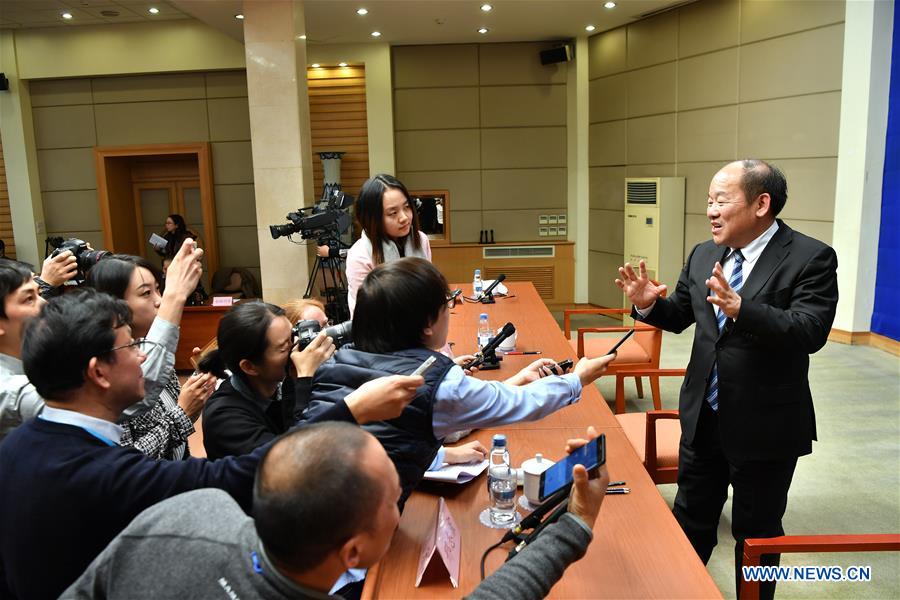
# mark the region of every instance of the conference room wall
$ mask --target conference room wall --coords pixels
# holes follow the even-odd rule
[[[398,177],[411,189],[445,189],[449,191],[452,242],[478,242],[481,229],[493,229],[495,241],[545,241],[565,239],[538,236],[538,214],[567,214],[566,111],[566,64],[541,66],[537,53],[552,45],[541,42],[530,43],[403,46],[392,48],[396,163]]]
[[[93,152],[93,146],[151,144],[207,141],[211,144],[221,266],[246,267],[259,276],[259,254],[257,240],[246,74],[240,71],[38,80],[30,82],[35,138],[43,202],[48,235],[75,236],[83,238],[99,249],[104,246],[99,213]]]
[[[789,181],[789,200],[781,216],[791,227],[830,243],[833,225],[842,66],[844,1],[806,1],[704,0],[589,38],[589,163],[591,304],[620,306],[621,295],[611,282],[623,257],[619,234],[623,226],[623,178],[633,176],[681,176],[685,178],[685,256],[695,244],[710,237],[705,212],[709,180],[724,163],[749,156],[772,160],[783,169]]]

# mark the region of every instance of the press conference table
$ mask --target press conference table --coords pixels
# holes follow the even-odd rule
[[[594,530],[594,538],[585,557],[570,566],[550,594],[549,598],[721,598],[720,592],[673,517],[597,388],[592,384],[585,388],[580,401],[539,421],[476,431],[462,441],[479,440],[489,448],[492,435],[501,432],[508,435],[512,463],[517,466],[538,452],[554,460],[563,455],[566,438],[583,437],[587,426],[593,425],[607,437],[607,464],[611,480],[625,480],[632,493],[606,496]],[[484,475],[465,485],[422,483],[409,498],[388,554],[369,571],[362,598],[458,598],[472,591],[480,582],[479,563],[484,549],[500,540],[503,531],[481,526],[477,516],[489,504]],[[451,310],[450,338],[456,354],[474,353],[479,313],[486,312],[494,330],[509,321],[517,327],[517,351],[540,350],[542,355],[506,356],[499,370],[477,373],[479,378],[504,380],[537,358],[575,359],[574,352],[530,282],[507,282],[510,296],[490,305],[466,303]],[[452,587],[446,572],[429,568],[419,588],[414,587],[421,546],[434,526],[438,500],[443,495],[461,533],[459,588]],[[506,547],[493,551],[487,562],[487,574],[496,570],[506,557]],[[452,285],[470,294],[471,284]]]

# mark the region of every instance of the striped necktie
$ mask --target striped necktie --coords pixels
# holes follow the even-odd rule
[[[739,293],[743,285],[743,278],[742,265],[744,258],[740,250],[735,250],[733,254],[734,266],[729,281],[729,286],[734,292]],[[718,378],[717,363],[714,362],[706,395],[706,400],[714,411],[718,411]],[[720,309],[717,314],[718,330],[721,333],[725,325],[727,318],[724,312]]]

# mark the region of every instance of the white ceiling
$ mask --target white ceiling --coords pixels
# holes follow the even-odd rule
[[[0,0],[0,28],[32,28],[112,24],[161,20],[186,19],[192,18],[165,1],[155,2],[148,0]],[[154,16],[147,11],[153,6],[160,11]],[[72,14],[72,19],[66,20],[61,15],[65,12]]]

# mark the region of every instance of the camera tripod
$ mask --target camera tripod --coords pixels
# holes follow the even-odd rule
[[[344,260],[340,253],[348,248],[338,238],[318,239],[317,245],[328,245],[330,250],[328,258],[317,255],[304,296],[310,299],[319,274],[321,274],[322,287],[320,289],[325,305],[326,315],[336,323],[341,323],[350,319],[350,314],[347,297],[348,292],[346,282],[344,278]]]

